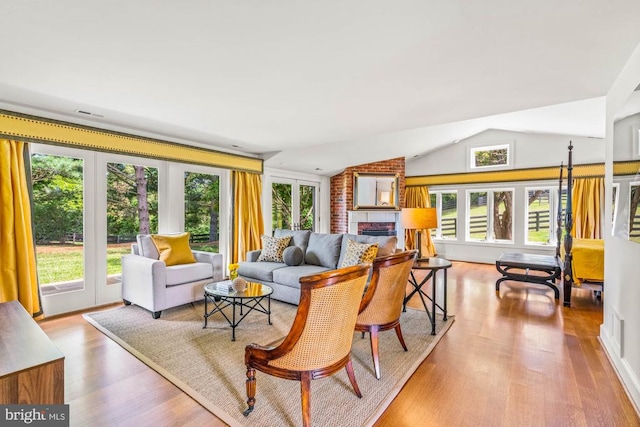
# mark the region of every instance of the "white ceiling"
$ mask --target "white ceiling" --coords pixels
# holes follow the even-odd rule
[[[565,133],[595,136],[604,136],[604,96],[640,39],[640,3],[636,0],[493,0],[473,1],[451,0],[324,0],[231,0],[106,0],[99,2],[80,0],[3,0],[0,16],[0,108],[46,116],[225,150],[264,155],[266,166],[329,175],[351,165],[424,153],[487,128]],[[104,117],[87,117],[74,112],[79,109]]]

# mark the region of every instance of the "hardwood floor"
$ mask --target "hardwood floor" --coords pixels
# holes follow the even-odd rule
[[[602,320],[602,307],[589,290],[573,290],[572,308],[564,308],[549,288],[512,282],[504,282],[499,293],[495,292],[495,280],[500,277],[494,266],[455,262],[448,275],[449,311],[455,315],[455,323],[377,422],[377,426],[639,426],[640,421],[597,338]],[[39,322],[41,326],[65,355],[65,401],[70,404],[71,426],[216,426],[224,424],[173,385],[83,320],[80,313]]]

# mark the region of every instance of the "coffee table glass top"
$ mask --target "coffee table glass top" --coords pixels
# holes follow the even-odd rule
[[[265,297],[273,293],[273,289],[269,286],[253,282],[248,282],[245,290],[241,292],[238,292],[232,289],[228,291],[218,289],[217,286],[218,282],[214,282],[204,286],[205,292],[210,295],[222,297],[237,298],[256,298]]]

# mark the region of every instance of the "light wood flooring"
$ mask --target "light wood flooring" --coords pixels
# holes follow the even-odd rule
[[[499,294],[495,290],[495,282],[500,276],[494,266],[455,262],[448,276],[449,312],[455,315],[455,323],[375,424],[382,426],[640,426],[640,421],[597,338],[602,320],[602,307],[589,290],[574,290],[571,309],[554,299],[552,290],[541,286],[508,282],[502,284]],[[218,426],[224,424],[173,385],[84,321],[80,313],[41,321],[40,325],[65,355],[65,402],[70,404],[71,426]]]

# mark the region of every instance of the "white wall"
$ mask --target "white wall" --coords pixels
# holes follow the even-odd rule
[[[632,115],[616,121],[614,125],[614,134],[613,155],[614,161],[623,160],[637,159],[639,155],[637,145],[634,149],[634,143],[637,143],[637,131],[640,126],[640,113]]]
[[[640,340],[638,336],[640,329],[640,311],[637,306],[640,301],[640,245],[628,241],[611,235],[609,226],[607,227],[605,241],[604,323],[601,327],[600,336],[603,345],[613,362],[637,409],[640,405]],[[640,81],[640,44],[614,83],[607,96],[607,120],[605,178],[606,182],[606,197],[611,197],[614,153],[619,151],[614,138],[614,116],[623,108],[629,96]],[[606,209],[605,214],[610,215],[610,206],[605,205]]]
[[[574,164],[603,163],[605,158],[605,145],[603,139],[569,135],[547,134],[506,131],[501,130],[487,130],[464,140],[411,160],[407,161],[405,175],[410,176],[435,175],[439,174],[460,173],[468,171],[468,148],[484,145],[494,145],[509,142],[513,142],[513,163],[512,168],[516,169],[555,166],[559,166],[561,161],[567,162],[567,148],[571,139],[574,146]]]

